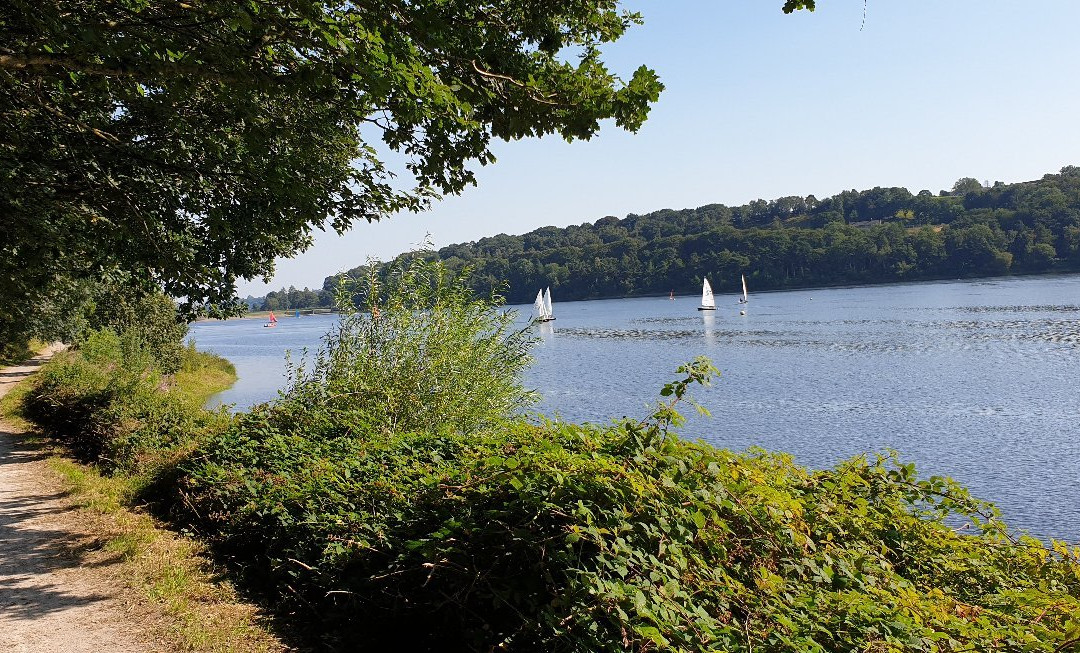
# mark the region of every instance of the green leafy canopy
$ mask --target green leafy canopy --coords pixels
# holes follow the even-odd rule
[[[12,0],[0,4],[0,283],[0,300],[9,307],[0,319],[16,323],[27,319],[29,303],[65,278],[117,278],[186,299],[188,309],[207,303],[230,309],[237,279],[271,274],[275,257],[288,257],[306,248],[314,228],[344,230],[358,221],[375,221],[399,210],[420,210],[433,198],[475,183],[470,163],[492,163],[490,140],[557,134],[569,140],[591,138],[606,118],[628,131],[638,130],[663,87],[655,73],[644,65],[622,80],[605,66],[600,50],[642,19],[616,1],[425,0],[364,3],[311,0],[201,0],[149,2],[142,0]],[[383,161],[387,151],[399,152],[402,167],[393,170]]]

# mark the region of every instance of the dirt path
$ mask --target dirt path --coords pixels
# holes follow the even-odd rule
[[[11,424],[0,420],[0,651],[18,653],[130,653],[157,650],[136,625],[138,621],[119,600],[118,582],[106,570],[87,563],[83,556],[97,544],[92,534],[85,531],[37,449],[25,441],[22,433]],[[52,347],[25,365],[0,369],[0,397],[32,373],[56,351]]]

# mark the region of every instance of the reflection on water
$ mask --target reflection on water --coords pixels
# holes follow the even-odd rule
[[[644,417],[677,366],[700,355],[710,356],[723,375],[711,388],[695,390],[695,396],[714,414],[712,420],[691,415],[682,434],[736,450],[754,446],[791,452],[804,466],[827,467],[846,457],[893,448],[927,474],[949,474],[1002,507],[1011,523],[1038,534],[1080,541],[1080,396],[1075,389],[1080,373],[1080,276],[1062,276],[753,294],[744,316],[733,299],[713,312],[696,312],[698,296],[560,303],[558,322],[537,326],[536,361],[525,382],[542,393],[541,411],[568,419],[604,421],[616,416]],[[241,380],[219,399],[242,407],[273,397],[283,382],[283,350],[316,347],[334,318],[318,316],[280,321],[278,329],[265,329],[255,320],[197,324],[192,331],[199,345],[225,355],[237,365]]]
[[[701,317],[705,343],[707,348],[712,349],[717,344],[716,321],[716,315],[714,311],[702,311]]]

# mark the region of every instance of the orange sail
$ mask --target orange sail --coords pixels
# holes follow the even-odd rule
[[[269,313],[268,321],[271,323],[276,323],[277,319],[272,310]]]

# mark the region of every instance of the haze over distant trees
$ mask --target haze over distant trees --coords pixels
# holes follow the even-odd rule
[[[1007,184],[998,181],[988,188],[973,178],[960,178],[949,191],[912,193],[900,186],[846,191],[827,198],[789,196],[731,207],[716,203],[692,209],[664,210],[622,218],[611,216],[577,226],[540,228],[518,237],[502,234],[474,242],[449,245],[433,253],[458,271],[468,266],[473,290],[485,293],[502,287],[509,303],[529,303],[539,287],[551,286],[561,300],[582,299],[697,291],[704,275],[709,277],[714,288],[735,290],[743,273],[754,290],[807,286],[983,276],[1080,268],[1080,167],[1068,166],[1037,181]],[[325,279],[324,290],[335,287],[337,275]],[[345,274],[362,275],[362,266]]]

